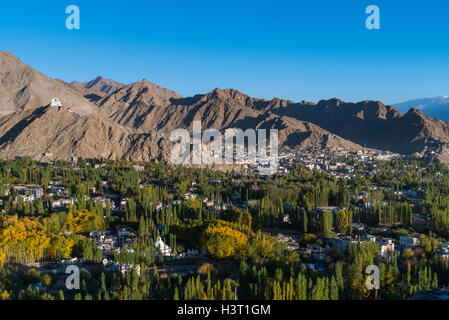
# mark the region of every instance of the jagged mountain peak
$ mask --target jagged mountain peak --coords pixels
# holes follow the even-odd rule
[[[411,114],[415,114],[420,116],[423,117],[425,116],[422,111],[421,111],[418,109],[414,107],[412,107],[407,113]]]
[[[70,84],[76,88],[80,88],[93,90],[107,94],[111,93],[119,89],[124,87],[125,85],[121,83],[111,79],[107,79],[101,76],[98,76],[92,80],[87,82],[82,82],[74,81]]]
[[[341,100],[337,98],[330,98],[332,99],[324,100],[320,100],[317,105],[319,107],[336,107],[341,106],[339,105],[346,103]]]
[[[217,88],[216,88],[212,90],[212,91],[205,95],[208,98],[230,99],[238,100],[243,102],[244,101],[249,98],[251,98],[249,96],[235,89],[229,88],[225,89]]]
[[[171,104],[171,99],[178,99],[183,97],[176,92],[162,87],[154,83],[147,80],[148,79],[143,79],[143,80],[136,82],[124,87],[108,96],[104,99],[107,99],[111,96],[115,96],[115,98],[122,97],[126,101],[130,101],[130,99],[136,99],[149,105],[157,105],[166,106]]]
[[[403,119],[406,119],[410,121],[419,122],[428,121],[432,121],[435,120],[425,115],[422,111],[418,109],[413,107],[403,116]]]
[[[427,116],[420,110],[417,108],[413,107],[403,115],[406,116],[411,116],[423,118],[430,118]]]

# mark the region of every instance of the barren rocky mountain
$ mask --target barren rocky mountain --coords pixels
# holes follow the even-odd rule
[[[303,148],[314,147],[330,150],[349,150],[353,151],[362,150],[361,146],[353,142],[349,141],[329,132],[310,122],[298,120],[297,119],[285,116],[279,117],[272,114],[261,122],[254,128],[259,129],[279,129],[279,144],[291,147],[299,146]]]
[[[158,86],[144,79],[144,80],[129,85],[103,98],[97,102],[100,112],[106,115],[118,123],[130,127],[143,129],[147,131],[160,129],[159,124],[163,122],[164,117],[167,112],[171,114],[167,106],[170,105],[172,100],[183,98],[175,92]]]
[[[138,160],[148,161],[161,158],[160,145],[156,134],[149,134],[121,126],[112,121],[103,115],[96,113],[84,116],[73,113],[59,111],[55,108],[42,107],[34,109],[21,110],[0,119],[0,156],[7,158],[27,156],[38,160],[63,159],[70,159],[70,157],[96,158]]]
[[[279,129],[279,145],[310,147],[332,150],[359,150],[365,147],[441,160],[449,163],[449,125],[442,121],[430,118],[415,108],[403,115],[394,107],[374,101],[365,101],[357,103],[347,103],[337,99],[323,100],[316,104],[304,101],[296,102],[275,98],[271,100],[253,98],[233,89],[216,89],[208,93],[185,98],[175,92],[145,80],[121,87],[118,83],[100,78],[85,84],[75,83],[69,84],[59,80],[53,80],[24,64],[10,53],[0,52],[0,110],[3,114],[0,118],[0,157],[29,156],[38,159],[67,159],[71,157],[123,159],[148,161],[153,160],[167,160],[172,144],[169,140],[171,131],[178,128],[191,129],[194,120],[201,121],[203,130],[210,128],[222,130],[230,128]],[[50,107],[48,102],[55,97],[60,98],[65,106],[70,107],[74,112],[66,108]]]
[[[441,121],[426,117],[427,121],[422,121],[419,116],[411,120],[409,114],[404,115],[393,106],[389,106],[377,101],[365,101],[357,103],[347,103],[338,99],[323,100],[316,104],[303,101],[298,103],[277,98],[270,100],[253,98],[233,89],[216,89],[209,93],[188,98],[179,98],[171,91],[157,87],[149,82],[139,82],[122,89],[104,98],[97,103],[101,111],[122,125],[145,130],[158,130],[166,133],[178,128],[191,128],[193,120],[201,120],[203,128],[215,128],[221,130],[229,128],[239,128],[243,129],[265,127],[280,129],[279,143],[294,146],[316,145],[324,148],[357,149],[364,147],[411,155],[415,154],[423,156],[433,154],[444,155],[444,148],[440,145],[449,138],[447,133],[448,125]],[[153,96],[165,98],[155,102]],[[152,92],[145,95],[141,92]]]
[[[328,131],[360,145],[381,150],[386,150],[401,154],[437,157],[444,157],[446,153],[444,145],[449,141],[449,125],[441,120],[431,118],[416,109],[412,109],[404,115],[393,106],[387,106],[380,102],[372,101],[367,101],[356,103],[347,103],[337,99],[319,101],[316,105],[308,103],[290,103],[278,104],[270,111],[279,115],[288,115],[297,119],[311,122]]]
[[[21,108],[31,108],[40,107],[48,105],[51,99],[55,97],[60,97],[64,105],[71,108],[76,113],[82,114],[86,115],[96,111],[96,107],[89,102],[78,92],[71,87],[59,81],[51,79],[32,68],[24,64],[12,54],[7,52],[0,52],[0,112],[4,114],[14,112]]]
[[[82,82],[74,81],[70,84],[75,87],[78,88],[83,88],[105,93],[105,94],[109,94],[115,91],[124,87],[125,85],[116,81],[110,79],[106,79],[100,76],[98,76],[98,77],[88,82]]]
[[[411,108],[405,115],[400,118],[395,120],[393,125],[385,139],[389,139],[391,144],[395,145],[399,153],[408,154],[414,154],[418,156],[423,156],[431,158],[438,158],[446,163],[449,155],[449,125],[438,119],[433,119],[425,115],[419,109]]]
[[[193,121],[201,121],[203,129],[214,128],[220,130],[231,128],[240,128],[244,130],[251,128],[280,129],[279,142],[283,144],[302,146],[309,145],[319,145],[323,147],[339,147],[349,149],[362,149],[356,144],[336,136],[322,129],[316,125],[285,116],[278,116],[272,113],[261,110],[264,105],[268,105],[268,100],[251,98],[235,90],[230,89],[222,90],[218,88],[207,94],[188,98],[184,98],[173,92],[159,87],[147,81],[141,81],[130,85],[104,98],[97,103],[101,112],[105,114],[118,123],[129,127],[146,131],[156,130],[166,134],[178,128],[191,129]]]
[[[101,100],[97,104],[101,112],[107,115],[119,123],[128,126],[145,130],[152,130],[156,129],[165,132],[169,132],[177,128],[189,128],[194,120],[201,120],[204,128],[215,128],[220,130],[229,127],[242,124],[253,127],[257,122],[251,121],[262,114],[258,111],[247,107],[239,101],[229,96],[226,91],[216,89],[210,93],[189,98],[183,98],[175,92],[161,88],[145,80],[130,85]],[[242,120],[246,120],[246,123],[238,123]]]
[[[108,94],[116,91],[124,87],[125,85],[110,79],[106,79],[100,76],[88,82],[82,82],[74,81],[69,84],[67,83],[65,84],[69,85],[84,96],[88,100],[93,103],[97,102]]]

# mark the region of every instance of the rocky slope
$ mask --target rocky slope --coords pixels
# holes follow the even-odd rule
[[[178,94],[170,90],[158,86],[144,79],[144,80],[129,85],[103,98],[97,102],[100,112],[106,115],[121,125],[139,129],[143,129],[147,131],[152,130],[158,130],[163,121],[167,116],[173,121],[173,110],[168,110],[167,106],[171,104],[171,101],[183,98]]]
[[[17,111],[19,109],[23,109],[39,107],[48,105],[51,99],[58,96],[66,107],[71,107],[75,113],[86,115],[96,111],[96,107],[89,102],[78,92],[70,86],[56,80],[51,79],[32,68],[22,63],[20,60],[10,53],[0,51],[0,113],[5,114]]]
[[[52,108],[43,107],[34,109],[22,110],[6,116],[0,119],[0,155],[4,158],[10,158],[27,156],[38,160],[63,159],[67,160],[72,157],[118,159],[150,161],[157,159],[164,159],[160,150],[164,142],[154,134],[149,134],[121,126],[112,121],[103,115],[96,113],[85,116],[67,112],[61,112]],[[164,158],[167,159],[168,152]]]

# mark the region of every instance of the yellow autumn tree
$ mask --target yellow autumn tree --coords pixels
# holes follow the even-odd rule
[[[51,258],[62,257],[66,258],[70,256],[74,244],[74,240],[66,237],[60,233],[55,233],[55,231],[47,228],[45,221],[41,218],[19,218],[16,216],[9,216],[3,222],[3,226],[0,232],[0,265],[8,262],[25,263],[39,261],[46,258]],[[79,225],[85,225],[89,223],[79,221]],[[86,221],[90,222],[93,220],[88,217]]]
[[[241,254],[248,241],[248,236],[232,227],[232,224],[218,219],[214,224],[209,225],[202,237],[203,247],[213,256],[220,259],[227,258],[234,258]]]
[[[79,211],[74,215],[69,214],[68,216],[67,223],[71,231],[76,234],[82,234],[87,233],[91,231],[104,229],[104,223],[103,218],[97,215],[86,210],[81,210],[83,211]]]
[[[4,291],[0,293],[0,300],[10,300],[10,293],[9,295],[8,291],[4,290]]]
[[[0,248],[0,266],[4,266],[3,265],[5,262],[5,255],[2,248]]]
[[[45,227],[35,218],[24,218],[20,219],[16,216],[7,218],[5,222],[6,227],[1,230],[0,239],[0,247],[3,247],[4,259],[7,261],[11,260],[17,262],[23,263],[41,260],[44,256],[45,251],[50,242],[50,239],[46,233]]]
[[[75,241],[72,239],[64,237],[56,236],[52,236],[51,240],[46,252],[46,256],[49,258],[66,258],[70,257]]]

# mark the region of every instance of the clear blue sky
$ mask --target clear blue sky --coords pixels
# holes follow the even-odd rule
[[[173,1],[132,0],[122,1],[106,0],[41,1],[2,1],[0,5],[0,50],[11,51],[23,61],[53,78],[85,81],[100,75],[127,83],[147,79],[186,96],[207,92],[216,87],[237,89],[252,96],[314,101],[335,97],[348,101],[372,99],[392,103],[414,98],[449,95],[449,2],[442,0],[413,1],[397,0],[335,0],[219,1],[207,0]],[[81,30],[70,31],[65,28],[65,8],[73,3],[81,9]],[[378,5],[381,13],[381,30],[367,30],[365,26],[365,8],[370,4]]]

